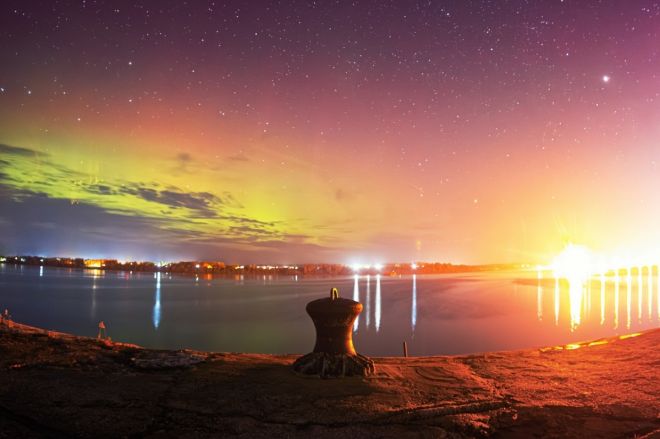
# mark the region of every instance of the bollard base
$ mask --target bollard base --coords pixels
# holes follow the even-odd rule
[[[312,352],[297,359],[293,364],[293,368],[296,372],[307,375],[316,375],[322,378],[353,376],[368,376],[375,373],[375,369],[374,362],[368,357],[358,354],[353,355],[345,354],[333,354],[321,352]]]

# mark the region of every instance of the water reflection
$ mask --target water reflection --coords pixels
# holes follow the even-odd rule
[[[643,285],[642,268],[641,266],[637,268],[638,272],[638,279],[637,283],[638,295],[638,321],[640,322],[642,321],[643,297]]]
[[[620,280],[619,273],[620,275],[618,268],[615,271],[615,281],[614,314],[614,329],[618,329],[619,325],[619,312],[620,290]]]
[[[92,277],[92,282],[91,305],[90,314],[93,320],[95,319],[97,307],[97,303],[96,299],[98,286],[97,280],[106,273],[103,270],[95,269],[90,270]]]
[[[652,315],[653,289],[653,267],[649,265],[647,273],[647,279],[648,301],[648,319],[652,319]]]
[[[160,323],[161,315],[161,273],[157,271],[154,275],[156,280],[155,301],[153,309],[153,313],[152,317],[154,328],[158,329]]]
[[[411,325],[413,334],[414,334],[417,320],[417,278],[416,274],[413,274],[412,281],[412,295],[411,318]]]
[[[371,298],[370,289],[370,275],[367,275],[366,282],[366,327],[369,328],[370,326],[370,312],[371,314],[370,307]]]
[[[381,318],[381,274],[374,275],[376,279],[375,296],[374,300],[371,299],[371,275],[365,275],[364,279],[366,286],[365,301],[363,302],[364,306],[364,312],[366,328],[370,329],[372,318],[377,332],[380,330]],[[360,291],[359,289],[360,275],[354,275],[353,300],[360,302]],[[357,333],[360,323],[360,316],[359,314],[354,323],[353,331]]]
[[[543,306],[542,299],[543,295],[542,284],[542,280],[543,278],[541,269],[537,269],[537,319],[541,322],[543,315],[543,309],[542,311]]]
[[[605,278],[605,274],[601,272],[600,277],[600,324],[603,325],[605,321],[605,289],[606,285]]]
[[[584,296],[585,284],[579,279],[568,279],[569,298],[570,320],[571,329],[575,329],[581,322],[581,313],[582,303]]]
[[[353,299],[353,300],[358,302],[360,301],[359,292],[359,275],[355,274],[354,277]],[[356,333],[359,327],[359,314],[354,323],[354,327],[353,329]]]
[[[347,298],[356,298],[365,308],[355,328],[356,347],[366,354],[376,356],[401,355],[401,341],[407,341],[410,352],[422,355],[455,354],[553,345],[635,332],[658,326],[659,281],[657,267],[644,265],[642,279],[642,323],[638,324],[638,264],[634,264],[628,281],[628,269],[599,268],[596,274],[585,279],[579,324],[570,312],[576,308],[568,303],[582,292],[572,293],[569,282],[546,267],[540,272],[473,273],[452,275],[376,276],[375,272],[368,278],[365,273],[346,278],[308,279],[301,276],[297,285],[290,277],[272,279],[264,288],[262,276],[221,278],[215,275],[210,286],[201,272],[199,286],[194,286],[194,276],[173,276],[167,273],[155,274],[84,270],[73,271],[48,267],[40,278],[39,266],[0,269],[0,304],[33,323],[83,335],[102,319],[112,324],[118,339],[151,347],[179,348],[183,346],[208,350],[245,350],[277,353],[306,351],[313,338],[311,323],[304,309],[307,302],[337,285]],[[161,324],[165,317],[172,319],[171,307],[176,308],[176,325]],[[258,337],[251,337],[255,327],[262,328]],[[367,283],[369,287],[369,301],[365,300]],[[628,307],[633,318],[627,322]],[[163,296],[163,282],[168,292]],[[365,331],[367,316],[370,323]]]
[[[632,268],[628,268],[627,273],[626,281],[627,301],[627,316],[626,329],[630,329],[631,324],[632,294],[631,288],[632,282]]]
[[[555,325],[558,325],[559,320],[560,302],[560,293],[559,295],[560,288],[559,277],[555,276],[554,281],[555,279],[554,298],[554,309],[555,321]]]
[[[380,328],[381,316],[381,275],[377,273],[376,278],[377,283],[376,286],[375,311],[375,323],[376,331],[378,332]]]
[[[551,300],[553,304],[555,325],[559,325],[560,320],[567,319],[571,332],[583,324],[596,323],[602,326],[607,325],[614,329],[618,329],[620,324],[621,288],[625,289],[625,327],[627,331],[634,326],[641,327],[660,319],[660,276],[655,266],[640,266],[606,271],[583,279],[554,277],[554,292]],[[536,277],[536,314],[538,322],[543,320],[544,304],[544,287],[551,285],[550,280],[544,282],[544,275],[539,268]],[[654,297],[658,302],[654,308]],[[637,319],[632,318],[635,312]]]

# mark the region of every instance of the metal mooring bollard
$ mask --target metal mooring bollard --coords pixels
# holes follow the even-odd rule
[[[316,341],[313,352],[299,358],[293,363],[293,368],[296,372],[324,377],[339,377],[356,375],[367,376],[374,373],[375,369],[373,361],[367,357],[357,353],[354,347],[352,339],[352,328],[355,320],[362,310],[363,306],[359,302],[339,297],[338,289],[332,288],[329,298],[315,300],[307,304],[306,310],[312,319],[316,330]]]

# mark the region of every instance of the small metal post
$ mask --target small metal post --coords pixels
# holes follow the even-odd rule
[[[407,342],[404,341],[403,344],[403,353],[404,357],[408,357],[408,349]]]

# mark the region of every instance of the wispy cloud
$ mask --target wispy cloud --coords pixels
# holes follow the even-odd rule
[[[35,150],[30,149],[21,147],[7,145],[5,144],[0,144],[0,154],[3,155],[31,156],[39,154],[44,155],[45,153],[38,152]]]
[[[265,221],[250,216],[236,197],[228,191],[213,192],[185,190],[176,186],[116,179],[99,181],[61,164],[55,162],[47,155],[43,155],[32,149],[1,144],[2,161],[6,164],[0,172],[0,184],[13,200],[28,201],[60,200],[58,206],[79,205],[91,206],[113,218],[125,217],[130,221],[145,223],[162,230],[182,232],[187,238],[193,235],[204,240],[224,238],[240,243],[251,243],[266,239],[279,239],[284,233],[284,224]],[[187,156],[179,158],[185,163],[189,163],[191,159]],[[12,217],[8,211],[0,216]]]

